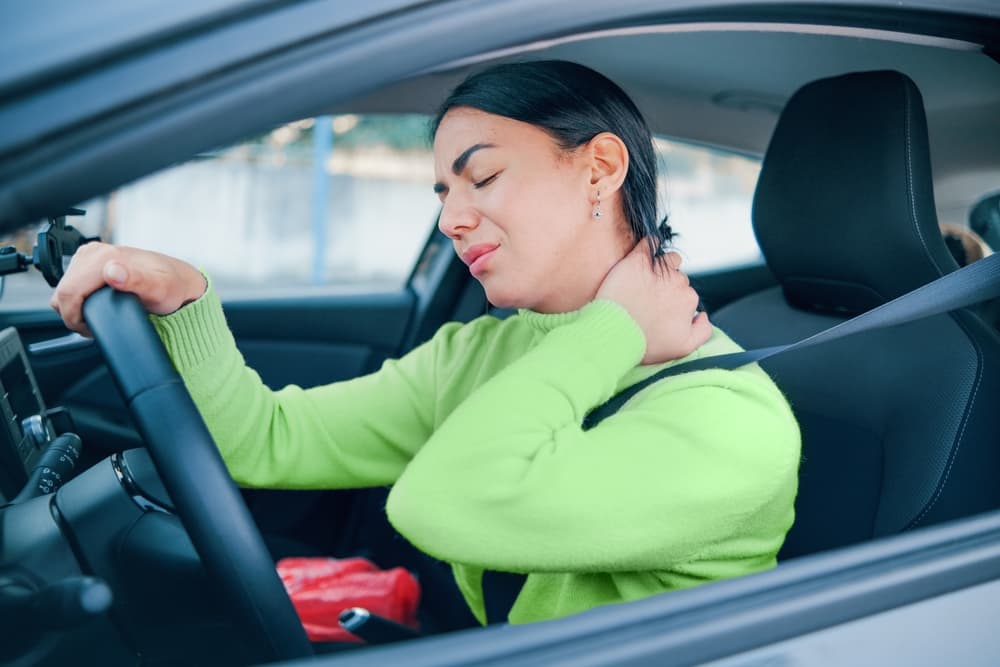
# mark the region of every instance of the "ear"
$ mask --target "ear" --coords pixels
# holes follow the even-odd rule
[[[621,188],[627,174],[629,165],[629,155],[628,150],[623,141],[615,134],[608,132],[603,132],[594,136],[587,144],[590,172],[590,185],[594,192],[600,191],[602,199],[609,198]]]

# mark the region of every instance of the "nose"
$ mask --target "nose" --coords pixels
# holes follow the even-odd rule
[[[451,239],[455,240],[478,227],[480,219],[478,211],[466,200],[456,193],[450,193],[446,198],[439,216],[438,223],[439,230]]]

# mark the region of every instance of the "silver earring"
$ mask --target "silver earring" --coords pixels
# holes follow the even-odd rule
[[[591,215],[595,218],[599,218],[602,217],[602,212],[600,206],[600,194],[598,190],[597,195],[597,200]]]

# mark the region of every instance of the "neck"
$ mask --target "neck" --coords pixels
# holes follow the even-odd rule
[[[631,235],[615,231],[627,227],[622,221],[609,222],[598,230],[604,233],[596,234],[594,238],[583,241],[573,254],[574,260],[572,269],[566,272],[556,289],[530,309],[540,313],[560,313],[578,310],[594,299],[608,273],[634,246]]]

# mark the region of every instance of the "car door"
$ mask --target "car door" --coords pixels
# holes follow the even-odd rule
[[[994,512],[791,561],[774,570],[679,591],[626,604],[596,608],[573,617],[533,624],[490,627],[475,633],[463,632],[419,642],[392,645],[347,655],[318,657],[313,664],[343,667],[364,667],[402,662],[429,666],[474,665],[575,665],[627,667],[651,665],[710,665],[714,667],[753,667],[795,665],[995,665],[1000,654],[1000,642],[994,629],[1000,567],[1000,512]]]
[[[238,345],[248,362],[273,389],[289,384],[308,386],[354,377],[377,368],[383,359],[399,352],[416,303],[413,293],[402,287],[397,290],[347,296],[330,296],[306,299],[282,299],[268,298],[231,304],[224,308]],[[94,344],[70,335],[56,315],[40,309],[0,313],[0,328],[16,327],[24,342],[47,407],[67,407],[79,432],[94,457],[141,444],[124,405]]]

